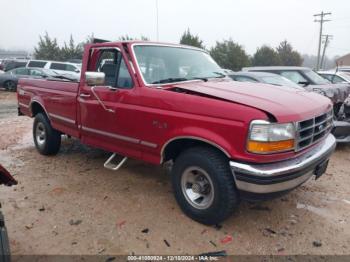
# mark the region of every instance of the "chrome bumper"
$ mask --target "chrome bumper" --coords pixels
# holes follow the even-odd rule
[[[307,181],[311,177],[314,175],[314,171],[317,166],[327,161],[334,150],[336,146],[336,140],[331,133],[327,138],[311,150],[296,158],[279,162],[264,164],[247,164],[231,161],[230,162],[230,166],[234,176],[237,188],[242,191],[252,193],[263,194],[287,191],[296,187]]]

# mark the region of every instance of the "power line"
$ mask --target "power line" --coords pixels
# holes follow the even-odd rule
[[[319,22],[320,24],[319,42],[318,47],[317,59],[316,70],[319,70],[320,68],[320,59],[321,45],[322,37],[323,27],[323,23],[331,21],[331,20],[324,19],[326,15],[331,15],[331,12],[325,13],[323,11],[319,14],[315,14],[314,17],[320,17],[320,19],[319,20],[315,19],[314,22]]]

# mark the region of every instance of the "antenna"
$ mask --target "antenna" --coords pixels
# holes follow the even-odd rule
[[[156,31],[157,41],[159,41],[159,22],[158,7],[158,0],[156,0]]]

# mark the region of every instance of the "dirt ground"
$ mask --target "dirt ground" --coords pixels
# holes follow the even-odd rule
[[[16,94],[0,91],[0,163],[12,173],[19,182],[17,186],[9,188],[5,187],[0,188],[0,199],[10,238],[11,250],[13,254],[157,254],[194,254],[222,250],[226,250],[228,254],[324,254],[350,254],[350,146],[339,146],[332,158],[327,173],[317,181],[310,181],[284,197],[258,204],[242,203],[238,211],[219,228],[204,226],[187,218],[178,207],[173,196],[169,177],[165,169],[130,160],[117,173],[102,168],[109,153],[82,145],[78,141],[66,138],[58,155],[51,157],[42,156],[36,152],[32,138],[32,118],[16,116]]]

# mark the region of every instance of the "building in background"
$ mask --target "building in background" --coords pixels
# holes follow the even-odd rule
[[[340,66],[350,66],[350,53],[348,54],[343,56],[337,59],[336,60],[336,61],[339,67]]]

